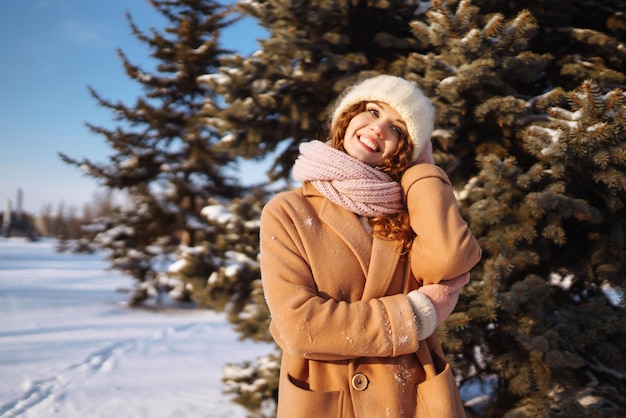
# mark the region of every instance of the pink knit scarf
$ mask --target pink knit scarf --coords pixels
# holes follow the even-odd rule
[[[300,154],[293,167],[293,175],[296,180],[307,181],[314,185],[320,192],[332,202],[361,216],[372,217],[397,213],[403,210],[401,187],[386,174],[362,162],[342,151],[333,148],[319,141],[312,141],[300,145]]]

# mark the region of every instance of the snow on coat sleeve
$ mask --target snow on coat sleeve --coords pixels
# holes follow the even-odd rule
[[[458,205],[450,181],[444,171],[436,165],[428,164],[420,164],[412,167],[406,172],[401,181],[407,204],[411,226],[417,235],[412,245],[410,257],[412,271],[417,280],[425,285],[451,279],[469,271],[477,264],[481,257],[481,249],[458,210]]]
[[[330,257],[334,260],[327,263],[322,261],[328,274],[320,280],[338,280],[333,275],[337,264],[343,261],[341,256],[333,258],[334,249],[322,242],[316,247],[300,226],[303,209],[278,195],[266,205],[261,216],[260,245],[260,259],[263,288],[271,316],[270,331],[277,344],[289,355],[315,360],[335,361],[361,357],[392,357],[415,352],[418,347],[419,339],[415,317],[406,295],[400,294],[371,299],[367,301],[360,300],[344,301],[320,291],[309,264]],[[354,274],[363,274],[360,270]]]

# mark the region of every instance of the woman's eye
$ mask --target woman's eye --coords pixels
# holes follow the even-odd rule
[[[402,129],[396,126],[392,126],[392,129],[398,138],[400,138],[401,137],[403,133]]]
[[[378,117],[379,113],[377,109],[368,109],[368,112],[377,117]]]

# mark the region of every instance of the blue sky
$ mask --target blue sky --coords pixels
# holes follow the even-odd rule
[[[127,77],[115,51],[120,47],[133,62],[152,72],[148,61],[149,49],[132,36],[125,15],[128,10],[139,28],[147,32],[151,26],[160,31],[165,25],[164,18],[150,6],[147,0],[1,0],[0,5],[0,169],[0,212],[5,209],[7,199],[11,200],[15,210],[18,187],[23,190],[23,209],[32,214],[39,214],[45,205],[51,205],[55,212],[62,202],[66,208],[73,205],[81,212],[84,204],[90,202],[98,189],[95,179],[84,176],[75,167],[64,164],[57,155],[61,152],[78,159],[85,157],[94,161],[105,161],[110,151],[102,137],[89,132],[84,122],[111,128],[115,126],[109,111],[98,106],[86,88],[90,85],[105,98],[130,104],[141,94],[141,86]],[[223,45],[247,54],[258,48],[257,38],[262,36],[261,30],[247,22],[223,34]]]

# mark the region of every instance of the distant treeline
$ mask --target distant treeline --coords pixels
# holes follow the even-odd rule
[[[44,237],[55,238],[59,240],[61,249],[67,249],[64,242],[88,239],[93,233],[94,226],[100,217],[105,216],[115,209],[116,205],[111,193],[105,192],[95,194],[92,201],[83,205],[82,212],[74,205],[67,205],[62,201],[54,210],[52,204],[46,204],[41,210],[39,214],[33,214],[23,211],[19,212],[15,211],[8,213],[10,219],[6,219],[6,211],[0,212],[0,226],[3,237],[26,237],[34,241]]]

